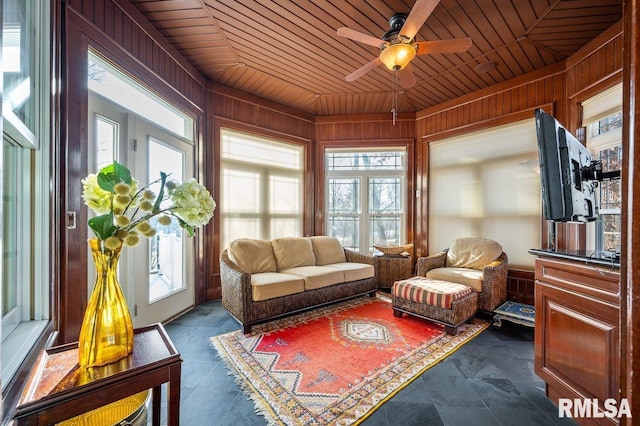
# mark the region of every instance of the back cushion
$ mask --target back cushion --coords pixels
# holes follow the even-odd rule
[[[470,268],[480,270],[485,266],[497,259],[503,251],[502,246],[493,240],[480,238],[459,238],[452,244],[447,253],[446,266],[451,267]]]
[[[228,249],[229,258],[243,271],[251,273],[276,272],[276,264],[271,243],[270,241],[249,239],[239,239],[230,243]]]
[[[311,238],[312,246],[316,261],[317,266],[346,262],[346,258],[344,250],[337,238],[325,236],[315,236]]]
[[[312,247],[311,238],[301,237],[284,237],[272,240],[271,243],[276,262],[277,270],[280,271],[300,266],[314,266],[316,261]]]

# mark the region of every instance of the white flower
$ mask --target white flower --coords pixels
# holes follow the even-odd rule
[[[171,209],[172,213],[179,217],[190,226],[197,227],[207,224],[213,215],[216,204],[208,190],[202,185],[198,183],[195,179],[191,179],[181,184],[170,192],[170,199],[174,207]]]

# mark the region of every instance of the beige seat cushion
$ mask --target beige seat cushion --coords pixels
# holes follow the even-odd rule
[[[301,266],[314,266],[316,262],[310,238],[304,237],[284,237],[272,240],[271,243],[277,267],[277,271],[281,272],[288,269]]]
[[[346,258],[344,250],[338,239],[333,237],[323,236],[315,236],[310,238],[312,243],[313,250],[316,261],[316,265],[320,266],[337,263],[346,262]]]
[[[261,301],[302,292],[304,291],[304,281],[301,277],[279,273],[271,272],[261,273],[252,274],[251,278],[252,292],[252,297],[253,301]]]
[[[273,252],[272,246],[270,241],[251,239],[238,239],[230,243],[227,252],[231,261],[241,270],[252,274],[256,273],[271,272],[276,272],[276,263]]]
[[[427,272],[426,277],[432,279],[452,282],[467,285],[477,292],[482,292],[483,275],[482,271],[468,268],[447,267],[443,268],[436,268]]]
[[[499,257],[503,250],[502,246],[493,240],[480,238],[458,238],[452,245],[447,252],[446,265],[448,267],[470,268],[480,270],[485,266],[489,264]]]
[[[344,281],[346,282],[365,279],[372,278],[375,276],[375,270],[373,265],[366,264],[354,262],[342,262],[340,263],[336,263],[325,265],[326,267],[341,270],[344,274]]]
[[[317,289],[344,282],[344,273],[339,270],[325,266],[301,266],[281,271],[284,273],[298,276],[304,279],[304,290],[310,290]]]

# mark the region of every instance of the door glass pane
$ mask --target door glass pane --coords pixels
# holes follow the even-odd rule
[[[115,158],[116,160],[116,148],[118,143],[119,127],[118,123],[100,115],[96,115],[96,156],[97,166],[96,170],[100,170],[104,167],[112,163]]]
[[[170,225],[162,226],[157,223],[157,216],[150,221],[152,226],[156,229],[156,233],[149,241],[149,303],[153,302],[170,295],[185,288],[183,277],[184,248],[183,241],[183,232],[176,219],[172,216]],[[160,176],[160,172],[168,173],[169,179],[182,183],[184,174],[184,154],[154,138],[149,139],[149,151],[148,166],[150,180]],[[160,189],[160,184],[156,183],[150,187],[157,194]]]

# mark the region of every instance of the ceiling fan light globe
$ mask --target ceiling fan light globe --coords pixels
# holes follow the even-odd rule
[[[412,45],[403,43],[391,44],[382,51],[379,58],[384,65],[390,70],[395,71],[403,69],[416,55],[416,50]]]

